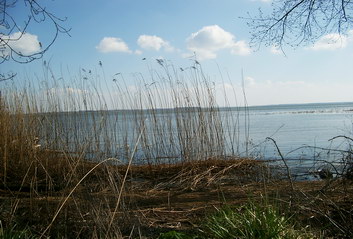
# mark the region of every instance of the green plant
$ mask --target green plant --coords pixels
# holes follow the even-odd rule
[[[276,208],[267,204],[262,205],[249,202],[244,206],[234,209],[228,206],[209,216],[204,226],[203,232],[209,238],[261,238],[265,239],[270,238],[297,238],[296,233],[288,218],[280,214]]]
[[[37,238],[36,236],[32,235],[32,234],[28,229],[24,229],[20,230],[16,228],[16,225],[12,227],[8,228],[4,228],[1,224],[1,221],[0,223],[0,238],[3,239],[33,239]]]

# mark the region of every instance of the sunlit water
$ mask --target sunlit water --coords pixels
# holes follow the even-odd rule
[[[222,124],[221,128],[215,128],[216,131],[222,129],[225,142],[224,146],[226,154],[231,155],[249,156],[266,160],[281,159],[280,154],[286,159],[289,166],[295,171],[300,172],[314,170],[320,160],[334,161],[341,158],[343,153],[334,150],[348,150],[352,142],[341,137],[329,140],[337,136],[345,136],[352,137],[353,127],[353,103],[326,103],[322,104],[279,105],[250,107],[246,108],[220,108],[217,118]],[[140,142],[135,155],[135,163],[144,163],[144,159],[149,158],[181,160],[183,156],[180,152],[182,147],[178,137],[178,118],[188,118],[182,122],[186,124],[195,119],[194,114],[199,114],[199,108],[191,108],[175,116],[175,110],[156,110],[152,113],[148,111],[120,111],[90,112],[81,112],[61,113],[43,123],[45,137],[59,139],[53,147],[57,148],[63,145],[73,152],[84,149],[93,152],[86,157],[95,158],[117,157],[124,162],[129,158],[142,128],[144,136],[150,139],[146,144]],[[64,128],[61,135],[48,134],[55,122],[62,124],[58,127]],[[196,135],[199,128],[186,128]],[[268,140],[268,136],[276,142],[278,149],[272,140]],[[143,147],[149,147],[148,154]],[[158,128],[154,123],[159,121]],[[158,137],[153,136],[158,133]],[[195,144],[200,142],[191,142]]]
[[[351,149],[350,145],[353,141],[345,140],[342,136],[352,137],[353,127],[353,103],[331,103],[329,104],[316,104],[286,105],[255,107],[250,108],[249,118],[250,118],[249,136],[254,146],[251,152],[254,156],[266,159],[281,159],[278,151],[274,144],[271,140],[265,139],[269,137],[273,138],[277,144],[280,151],[290,167],[293,173],[300,175],[305,175],[309,172],[314,172],[326,165],[326,161],[334,163],[332,165],[328,164],[332,172],[332,166],[339,168],[342,161],[342,157],[347,156],[343,151]]]

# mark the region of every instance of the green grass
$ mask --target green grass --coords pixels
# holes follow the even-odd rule
[[[232,207],[228,205],[220,209],[206,217],[204,222],[200,227],[199,234],[187,234],[182,232],[172,231],[160,234],[159,239],[211,239],[251,239],[255,238],[260,239],[288,239],[311,238],[315,238],[311,233],[307,233],[304,229],[298,230],[295,229],[290,217],[280,212],[276,206],[270,205],[265,199],[259,203],[250,202],[238,207]]]
[[[32,239],[39,238],[35,236],[27,229],[23,229],[21,230],[16,228],[16,225],[12,227],[8,228],[3,228],[1,224],[0,227],[0,239]]]
[[[295,231],[293,226],[290,222],[289,218],[283,215],[274,207],[266,203],[262,205],[250,202],[242,206],[234,209],[228,206],[221,209],[217,212],[209,216],[207,219],[202,232],[209,237],[208,238],[222,239],[237,238],[259,238],[263,239],[278,238],[298,238],[298,233]]]

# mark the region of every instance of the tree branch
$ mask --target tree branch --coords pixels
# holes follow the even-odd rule
[[[343,0],[339,1],[335,0],[273,0],[273,8],[272,13],[264,15],[260,8],[259,13],[259,17],[255,18],[250,16],[247,20],[252,34],[251,41],[252,46],[260,47],[263,43],[267,46],[275,46],[282,49],[283,45],[288,45],[292,47],[296,47],[303,44],[308,44],[314,42],[324,35],[330,33],[346,34],[353,26],[353,2],[350,0]]]

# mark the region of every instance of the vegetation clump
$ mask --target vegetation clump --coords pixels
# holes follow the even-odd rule
[[[281,214],[278,209],[268,204],[262,205],[250,202],[242,206],[235,208],[227,206],[208,216],[207,220],[204,226],[204,233],[208,235],[211,238],[223,239],[230,238],[248,239],[253,238],[265,239],[274,238],[298,238],[298,234],[291,223],[289,218]]]

